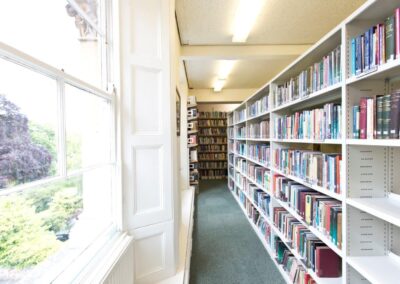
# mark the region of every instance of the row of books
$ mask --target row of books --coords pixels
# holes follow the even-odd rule
[[[250,124],[248,127],[248,137],[251,138],[260,138],[258,139],[265,138],[269,138],[270,127],[269,120],[264,120],[259,122]]]
[[[267,166],[271,165],[270,164],[270,145],[266,144],[248,144],[248,151],[247,153],[248,157]]]
[[[224,153],[200,153],[199,156],[200,160],[226,160],[227,158],[226,154]]]
[[[209,120],[200,120],[199,122],[199,126],[202,127],[212,126],[215,127],[227,127],[226,120],[219,120],[221,119],[215,120],[211,119]]]
[[[193,131],[198,130],[198,121],[189,121],[187,127],[188,127],[188,131]]]
[[[293,208],[305,223],[315,228],[328,237],[338,248],[342,248],[342,207],[341,202],[293,181],[285,177],[278,175],[273,175],[272,180],[272,195],[283,202],[287,203],[289,207]]]
[[[216,119],[220,119],[228,117],[226,112],[216,111],[210,111],[206,112],[202,111],[200,112],[199,113],[199,118],[205,119],[204,118]]]
[[[197,108],[191,108],[187,110],[187,115],[188,119],[195,118],[197,118],[198,114]]]
[[[324,57],[323,57],[321,61],[314,64],[307,69],[303,71],[296,77],[292,78],[284,83],[273,88],[272,89],[272,93],[275,107],[277,107],[290,102],[291,101],[306,97],[310,94],[335,84],[341,82],[341,46],[337,46],[334,50]]]
[[[293,283],[315,283],[315,282],[308,273],[301,262],[291,253],[289,249],[283,241],[273,234],[267,220],[262,216],[258,210],[241,190],[239,193],[239,200],[246,212],[249,219],[252,221],[263,236],[267,243],[276,254],[276,260],[278,264],[282,265],[283,269],[287,272],[289,277]],[[270,199],[266,193],[261,191],[250,184],[246,194],[251,197],[253,201],[264,214],[268,216],[270,205]],[[323,257],[324,262],[327,257]]]
[[[274,119],[274,137],[278,139],[309,139],[313,140],[336,139],[340,139],[342,135],[341,130],[341,126],[342,112],[341,105],[332,103],[327,103],[323,107],[310,110],[306,110],[289,115],[285,115]]]
[[[256,182],[258,186],[260,186],[264,189],[268,191],[269,191],[270,170],[252,163],[249,163],[247,169],[247,176]]]
[[[226,144],[227,142],[227,138],[225,137],[199,137],[199,140],[200,144]]]
[[[273,163],[274,167],[283,172],[300,178],[312,185],[316,185],[324,188],[330,191],[337,193],[341,193],[340,184],[341,154],[333,153],[324,153],[316,151],[298,150],[280,148],[280,149],[273,149]]]
[[[194,134],[190,135],[189,134],[188,140],[188,144],[197,144],[198,140],[197,142],[197,135],[192,135]]]
[[[233,153],[234,151],[235,153],[235,142],[233,140],[229,140],[228,144],[228,148],[229,152]]]
[[[221,135],[225,136],[227,135],[226,128],[201,128],[200,131],[200,135]]]
[[[228,160],[229,164],[232,164],[233,166],[234,162],[234,154],[230,153],[228,156]]]
[[[199,164],[199,168],[202,169],[223,169],[227,168],[227,162],[200,162]]]
[[[400,113],[400,91],[397,91],[388,95],[372,97],[361,97],[359,105],[353,106],[352,115],[353,113],[353,139],[399,139]]]
[[[278,264],[282,265],[283,269],[287,272],[292,283],[308,283],[312,284],[316,283],[307,272],[300,262],[292,253],[283,241],[279,237],[275,236],[274,238],[273,245],[276,255]]]
[[[234,189],[234,183],[233,179],[230,179],[229,177],[228,182],[228,187],[232,192]],[[233,171],[233,167],[229,168],[229,175],[232,176],[234,175],[230,172],[231,168]]]
[[[236,153],[241,155],[246,156],[247,152],[247,147],[246,143],[236,141],[234,144],[235,144],[234,148]]]
[[[254,102],[249,106],[248,107],[248,115],[249,117],[253,117],[264,113],[268,111],[269,109],[269,105],[268,107],[269,101],[269,96],[267,95]]]
[[[200,171],[200,175],[202,180],[210,180],[219,179],[223,178],[227,176],[227,170],[225,169],[201,169]]]
[[[230,138],[234,138],[234,128],[233,127],[229,127],[228,130],[228,137]]]
[[[230,166],[228,170],[229,172],[229,174],[232,178],[234,175],[234,167],[232,166]]]
[[[306,267],[312,269],[318,277],[325,278],[333,278],[341,276],[341,258],[330,248],[323,242],[316,237],[309,229],[282,207],[273,207],[273,221],[275,225],[288,241],[294,250],[298,252],[301,257],[305,260]]]
[[[351,75],[356,75],[375,70],[377,66],[384,64],[400,57],[400,8],[397,8],[392,15],[386,18],[385,22],[380,23],[367,29],[364,33],[355,37],[350,39],[351,53],[351,62],[350,60],[351,68]]]
[[[236,131],[235,136],[235,138],[245,138],[247,137],[246,134],[247,136],[246,131],[246,127],[244,126],[237,126],[239,127],[235,127]]]
[[[234,123],[238,123],[243,121],[245,120],[247,116],[246,114],[246,110],[245,108],[243,109],[234,111],[234,119],[233,117]]]
[[[195,162],[198,161],[198,151],[196,150],[190,150],[189,153],[189,159],[191,162]]]
[[[226,152],[227,150],[227,146],[225,145],[200,145],[199,149],[200,149],[201,152]]]

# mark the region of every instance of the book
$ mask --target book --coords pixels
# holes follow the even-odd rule
[[[359,127],[360,123],[360,106],[358,105],[354,106],[353,107],[353,138],[356,139],[360,138],[360,131]]]
[[[381,96],[377,96],[376,103],[377,101],[376,118],[377,116],[376,123],[376,138],[378,139],[382,139],[383,137],[382,133],[383,121],[383,97]]]
[[[395,36],[394,27],[395,25],[394,20],[394,16],[392,15],[388,17],[387,16],[385,23],[385,58],[386,62],[393,60],[394,60],[395,56]]]
[[[359,123],[360,135],[360,139],[366,139],[367,137],[367,101],[368,99],[364,97],[363,96],[360,100],[360,114]]]
[[[390,109],[391,95],[386,95],[384,96],[383,97],[382,119],[382,137],[383,139],[387,139],[391,136],[389,136],[390,124]]]
[[[396,8],[398,9],[395,9],[395,16],[394,14],[395,20],[395,24],[394,28],[395,32],[395,37],[396,55],[396,59],[400,58],[400,8]]]
[[[396,91],[390,95],[390,112],[389,133],[389,137],[392,139],[397,139],[399,138],[399,134],[400,114],[400,91]]]
[[[315,259],[316,257],[315,271],[318,277],[340,277],[341,273],[341,258],[332,250],[328,247],[324,246],[319,246],[315,248]]]

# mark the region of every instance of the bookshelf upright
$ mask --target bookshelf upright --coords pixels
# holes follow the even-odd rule
[[[189,181],[191,186],[194,186],[198,191],[199,185],[199,171],[198,150],[199,146],[198,141],[198,132],[199,134],[198,120],[199,116],[197,107],[196,96],[188,96],[188,103],[187,107],[188,111],[187,117],[188,123],[188,137],[189,159],[189,176],[190,180]]]
[[[369,0],[355,12],[228,115],[228,186],[255,231],[287,283],[313,280],[317,283],[398,283],[400,278],[400,164],[399,115],[385,104],[395,105],[397,101],[396,93],[400,86],[400,0]],[[377,34],[385,25],[398,25],[387,29],[395,35]],[[391,36],[398,40],[392,53],[387,39]],[[364,139],[360,137],[361,129],[366,131]],[[387,135],[379,135],[380,131],[390,131]]]

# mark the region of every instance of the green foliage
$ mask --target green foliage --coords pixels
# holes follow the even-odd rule
[[[0,266],[14,268],[25,268],[39,263],[45,259],[59,248],[60,242],[56,240],[55,235],[47,230],[43,225],[43,221],[35,212],[33,207],[29,206],[24,197],[16,195],[14,196],[6,196],[0,198],[0,210],[1,214],[0,231]]]
[[[64,230],[69,230],[71,227],[71,220],[80,214],[82,206],[83,206],[82,199],[78,194],[77,196],[78,190],[76,187],[70,187],[56,193],[50,205],[48,210],[42,212],[41,215],[44,221],[45,226],[51,231],[55,233]]]
[[[67,169],[70,170],[74,170],[78,169],[82,167],[81,151],[82,143],[80,136],[76,135],[69,135],[67,138]]]

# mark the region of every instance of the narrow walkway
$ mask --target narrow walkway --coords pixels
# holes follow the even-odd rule
[[[193,238],[193,248],[190,269],[190,284],[276,284],[285,283],[283,279],[260,241],[250,225],[242,211],[227,187],[226,180],[201,182],[200,194],[196,195]]]

